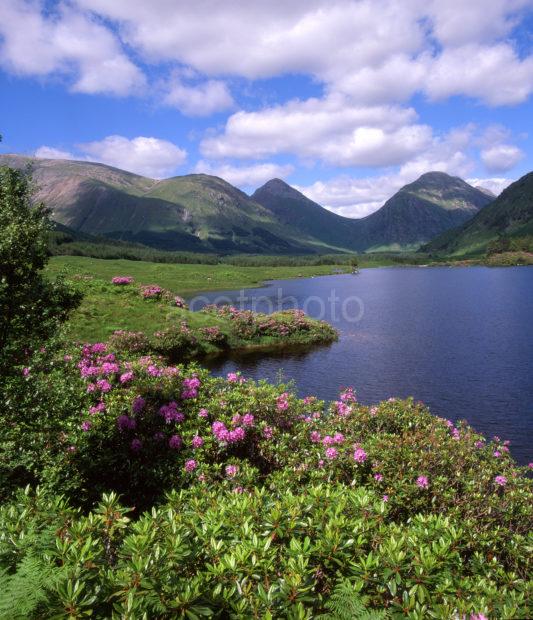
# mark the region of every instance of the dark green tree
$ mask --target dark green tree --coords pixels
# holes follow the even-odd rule
[[[30,174],[6,167],[0,167],[0,374],[4,376],[9,373],[12,366],[18,364],[56,331],[60,323],[66,319],[70,311],[79,304],[80,294],[73,290],[60,278],[54,280],[46,278],[43,271],[48,259],[47,243],[50,227],[49,212],[43,204],[33,205],[32,200],[32,184]]]

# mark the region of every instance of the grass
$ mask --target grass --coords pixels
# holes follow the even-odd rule
[[[257,286],[266,280],[316,276],[332,274],[334,269],[348,271],[348,266],[319,265],[315,266],[256,266],[244,267],[222,264],[215,265],[197,264],[169,264],[122,260],[110,260],[73,256],[59,256],[51,258],[47,271],[53,275],[64,273],[70,277],[77,275],[87,275],[109,282],[114,275],[131,275],[138,284],[157,284],[181,296],[189,296],[199,292],[211,290],[226,290]]]

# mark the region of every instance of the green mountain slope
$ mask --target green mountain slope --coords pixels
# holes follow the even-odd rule
[[[500,196],[483,209],[473,218],[461,226],[438,237],[422,248],[425,252],[462,256],[460,255],[479,254],[485,252],[489,243],[501,237],[517,238],[533,234],[533,171],[524,176],[504,190]]]
[[[353,219],[339,216],[325,209],[279,179],[269,181],[252,195],[252,199],[269,209],[285,224],[293,226],[326,243],[338,245],[349,250],[366,251],[414,249],[441,233],[468,220],[481,208],[490,202],[491,198],[481,191],[471,186],[461,179],[438,172],[431,172],[423,175],[415,182],[403,187],[386,202],[384,206],[374,213],[362,219]]]
[[[191,175],[159,181],[149,179],[100,164],[62,160],[47,160],[0,154],[0,164],[20,168],[31,165],[37,190],[36,199],[45,202],[52,210],[53,219],[77,231],[143,244],[167,250],[285,254],[330,250],[323,243],[284,226],[268,211],[222,179],[205,175]]]
[[[490,201],[490,197],[459,179],[442,173],[428,173],[401,189],[376,212],[362,219],[341,217],[315,203],[279,179],[272,179],[250,197],[220,178],[203,174],[194,174],[157,181],[101,164],[81,161],[37,159],[13,155],[0,155],[0,164],[20,168],[31,166],[36,187],[36,198],[51,207],[54,220],[78,232],[169,250],[224,253],[293,254],[414,249],[446,230],[464,222]]]

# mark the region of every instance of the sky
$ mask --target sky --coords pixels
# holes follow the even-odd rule
[[[533,0],[97,0],[0,0],[0,152],[96,161],[155,178],[202,172],[220,176],[249,193],[273,177],[281,178],[332,211],[350,217],[362,217],[378,209],[397,189],[427,171],[441,170],[497,192],[533,168]]]

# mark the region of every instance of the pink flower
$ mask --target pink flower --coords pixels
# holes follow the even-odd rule
[[[134,281],[133,277],[129,276],[116,276],[112,278],[112,283],[115,285],[128,285],[134,282]]]
[[[202,445],[203,447],[204,442],[203,438],[197,435],[195,436],[194,436],[192,440],[192,444],[193,448],[200,448]]]
[[[494,478],[494,482],[498,485],[504,487],[507,483],[507,479],[505,476],[499,475]]]
[[[488,619],[484,614],[480,613],[475,613],[477,614],[471,614],[470,616],[470,620],[488,620]]]
[[[328,435],[327,435],[323,438],[322,442],[324,445],[329,446],[334,444],[335,442],[334,438]]]
[[[357,448],[354,452],[353,459],[358,463],[363,463],[367,458],[367,453],[361,448]]]
[[[133,372],[131,371],[127,371],[129,372],[123,373],[120,377],[120,383],[123,384],[128,382],[132,380],[134,376]]]
[[[95,406],[91,406],[89,409],[89,414],[92,415],[105,411],[105,403],[101,401]]]
[[[234,493],[241,494],[244,492],[244,488],[242,486],[238,486],[233,489],[233,491]]]
[[[289,401],[288,403],[289,394],[286,392],[278,396],[276,402],[277,410],[280,412],[287,410],[289,407]]]
[[[204,418],[208,417],[208,413],[207,409],[203,408],[201,409],[200,409],[198,413],[198,417]]]
[[[336,448],[331,447],[326,449],[325,454],[326,458],[333,460],[337,458],[338,454],[338,452]]]
[[[82,430],[86,432],[90,430],[92,425],[90,421],[84,421],[81,425]]]
[[[383,494],[382,501],[384,502],[388,502],[389,500],[389,496],[385,494],[384,496]]]
[[[428,478],[422,475],[417,478],[416,483],[417,486],[422,489],[427,489],[429,485]]]
[[[493,453],[493,456],[497,458],[499,458],[501,456],[501,452],[497,450],[496,449]]]
[[[243,416],[242,422],[244,426],[253,426],[254,422],[254,416],[250,413],[248,413]]]
[[[127,430],[132,430],[136,428],[136,423],[135,419],[129,417],[129,416],[122,414],[117,419],[117,424],[118,428],[122,431]]]
[[[189,459],[191,460],[187,460],[185,464],[185,469],[187,472],[191,472],[195,470],[197,466],[197,464],[195,460],[193,459]]]
[[[231,372],[227,374],[227,381],[231,383],[235,383],[239,382],[239,377],[238,373],[232,372]]]
[[[270,427],[268,426],[263,429],[263,437],[266,439],[271,439],[273,436],[273,429]]]
[[[475,442],[474,446],[478,449],[482,448],[484,444],[483,445],[483,441],[479,440]]]
[[[531,462],[528,464],[528,468],[533,469],[533,462]]]
[[[169,447],[172,449],[180,449],[183,443],[182,438],[178,435],[172,435],[170,439],[169,440]]]
[[[24,367],[22,373],[24,377],[28,377],[30,373],[30,368],[28,367]]]
[[[225,468],[225,472],[227,477],[232,478],[236,476],[238,472],[238,466],[234,465],[227,465]]]
[[[320,434],[319,432],[315,430],[310,433],[310,438],[311,442],[316,443],[320,442]]]
[[[142,446],[142,441],[138,439],[133,439],[131,442],[130,446],[133,451],[137,451],[141,450]]]
[[[101,379],[96,382],[96,388],[100,390],[103,393],[108,393],[112,388],[111,384],[106,380],[105,379]]]
[[[378,411],[378,410],[377,406],[372,406],[369,411],[372,416],[376,416]]]
[[[344,442],[344,435],[341,433],[338,432],[334,434],[333,439],[336,444],[339,444]]]
[[[137,414],[141,412],[146,404],[146,400],[140,396],[136,396],[133,401],[132,406],[132,411]]]
[[[381,482],[383,479],[383,475],[379,473],[375,473],[377,474],[374,474],[374,478],[376,481]]]

